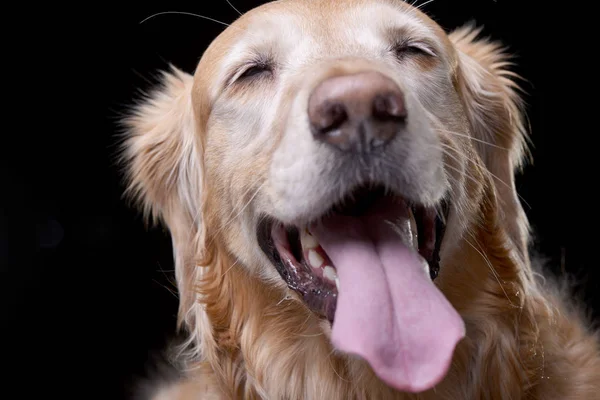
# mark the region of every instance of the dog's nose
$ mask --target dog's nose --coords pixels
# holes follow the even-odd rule
[[[329,144],[344,151],[367,153],[382,147],[394,138],[401,129],[406,117],[406,111],[403,93],[395,82],[378,72],[364,72],[355,74],[329,78],[320,83],[311,94],[308,104],[308,115],[311,126],[312,133],[315,139]]]

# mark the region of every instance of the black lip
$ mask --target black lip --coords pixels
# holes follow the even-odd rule
[[[258,242],[262,250],[267,256],[289,288],[295,291],[301,295],[306,305],[313,311],[333,323],[337,301],[337,291],[334,289],[328,289],[321,278],[312,275],[308,268],[303,265],[298,265],[298,263],[286,262],[282,259],[273,242],[272,237],[272,228],[275,220],[263,218],[259,224],[257,235]],[[298,232],[292,230],[292,235],[299,235]]]
[[[450,209],[448,202],[444,201],[440,205],[443,221],[438,214],[436,217],[436,227],[435,232],[436,238],[434,251],[430,260],[428,260],[431,279],[435,280],[439,274],[440,268],[440,260],[441,262],[440,253],[441,247],[444,237]]]
[[[283,263],[279,254],[277,251],[275,246],[271,237],[271,228],[274,222],[272,219],[266,218],[262,218],[258,226],[257,235],[258,242],[261,249],[269,259],[283,279],[287,282],[289,278],[289,274]]]

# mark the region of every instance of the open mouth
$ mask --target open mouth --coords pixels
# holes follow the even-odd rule
[[[258,240],[261,247],[289,287],[299,293],[308,307],[314,312],[332,322],[334,321],[338,294],[340,289],[337,269],[335,264],[313,234],[310,227],[285,226],[280,222],[264,218],[258,229]],[[376,208],[381,206],[382,202],[388,204],[392,203],[394,208],[401,209],[401,213],[408,216],[405,222],[406,234],[405,244],[413,249],[425,260],[431,280],[435,279],[439,273],[440,251],[448,209],[447,203],[443,203],[437,209],[408,203],[399,196],[386,192],[383,186],[369,187],[364,186],[355,190],[334,206],[324,216],[338,215],[357,218],[370,213]]]
[[[367,361],[379,378],[399,390],[417,392],[429,389],[442,379],[449,367],[455,346],[465,336],[465,325],[460,316],[433,281],[439,270],[439,255],[448,207],[440,207],[439,213],[436,209],[411,204],[400,196],[386,192],[382,186],[358,188],[308,227],[285,226],[277,221],[264,221],[259,228],[258,237],[261,248],[269,257],[289,287],[298,292],[311,310],[332,323],[331,342],[335,348],[349,354],[357,355]]]

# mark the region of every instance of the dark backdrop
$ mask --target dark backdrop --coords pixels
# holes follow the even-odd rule
[[[171,248],[168,234],[159,228],[145,228],[138,213],[128,207],[122,196],[122,178],[115,164],[116,121],[140,89],[148,89],[155,81],[156,72],[171,63],[191,73],[207,44],[224,28],[217,23],[184,15],[164,15],[139,23],[156,12],[177,10],[202,14],[226,22],[233,21],[237,13],[222,0],[209,5],[168,2],[137,6],[105,4],[82,9],[36,6],[11,15],[13,26],[6,37],[11,56],[4,84],[16,91],[7,99],[13,105],[5,109],[2,151],[2,185],[0,231],[1,293],[5,295],[2,330],[9,337],[2,342],[11,361],[7,382],[17,384],[23,398],[34,391],[66,393],[73,389],[87,393],[78,398],[91,398],[109,389],[114,399],[134,375],[141,374],[152,349],[160,349],[173,331],[177,301],[172,282]],[[484,33],[505,42],[518,57],[516,70],[529,81],[525,83],[535,162],[517,182],[536,233],[534,247],[549,259],[552,269],[559,274],[569,273],[578,280],[577,291],[599,316],[596,204],[597,84],[594,37],[597,23],[589,20],[583,5],[561,3],[560,9],[548,7],[549,2],[493,0],[437,0],[424,7],[444,27],[449,29],[472,20],[485,27]],[[262,2],[234,0],[235,7],[244,11]]]

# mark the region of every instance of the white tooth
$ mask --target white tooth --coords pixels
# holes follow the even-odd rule
[[[311,266],[315,268],[319,268],[322,264],[324,260],[322,256],[317,252],[314,250],[309,250],[308,257],[309,262]]]
[[[337,275],[336,271],[333,267],[329,266],[325,266],[323,272],[324,277],[329,280],[331,281],[335,281],[337,279]]]
[[[315,237],[309,233],[305,228],[302,232],[301,237],[301,243],[303,248],[306,249],[313,249],[318,248],[319,244]]]
[[[335,281],[336,287],[339,293],[339,278],[337,277],[336,276]]]
[[[421,263],[423,271],[425,274],[426,278],[431,279],[430,276],[430,268],[428,263],[424,258],[419,255],[418,257]]]
[[[415,250],[418,250],[418,229],[417,227],[415,218],[413,214],[412,209],[409,208],[409,218],[410,228],[412,240],[412,245]]]
[[[415,237],[413,233],[413,230],[411,225],[410,218],[408,220],[406,219],[401,220],[394,223],[388,221],[388,223],[391,227],[398,235],[404,244],[406,246],[415,248],[416,244]]]

